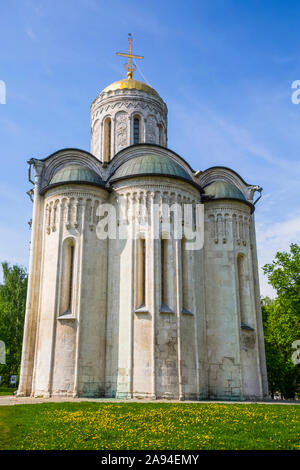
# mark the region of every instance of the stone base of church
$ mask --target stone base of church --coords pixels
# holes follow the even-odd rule
[[[269,402],[272,398],[268,395],[263,397],[257,396],[247,396],[239,398],[237,397],[230,397],[221,395],[217,397],[198,396],[185,396],[184,398],[180,399],[177,397],[168,398],[164,397],[159,397],[147,396],[149,397],[135,396],[132,397],[128,395],[124,396],[93,396],[84,394],[75,396],[71,394],[52,394],[44,393],[42,394],[32,394],[30,395],[18,394],[14,397],[22,399],[23,398],[48,399],[57,399],[59,400],[64,398],[68,400],[69,399],[88,399],[103,399],[101,400],[110,399],[115,399],[116,402],[121,401],[120,400],[129,402],[138,400],[141,402],[157,401],[172,402],[184,401],[189,402],[226,402],[230,403],[235,402],[239,403],[242,402],[253,402],[260,403]]]
[[[153,401],[157,400],[172,401],[214,401],[241,402],[245,401],[254,402],[262,402],[270,400],[270,396],[268,394],[264,395],[247,395],[240,393],[240,390],[228,392],[229,391],[210,393],[212,392],[198,394],[192,393],[187,393],[181,395],[167,392],[158,394],[135,392],[133,393],[117,391],[104,392],[98,389],[98,391],[80,391],[76,392],[66,391],[54,391],[50,394],[48,391],[38,390],[32,393],[17,392],[16,397],[19,398],[29,397],[34,398],[69,398],[106,399],[125,400],[132,401],[130,400]]]

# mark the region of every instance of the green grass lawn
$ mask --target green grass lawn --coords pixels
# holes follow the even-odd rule
[[[300,449],[299,439],[300,433],[300,407],[296,405],[237,404],[173,403],[105,403],[84,402],[80,403],[53,403],[26,405],[0,406],[0,449],[152,449],[157,450],[178,449]]]
[[[10,395],[14,395],[13,394],[16,389],[17,388],[7,387],[0,387],[0,396]]]

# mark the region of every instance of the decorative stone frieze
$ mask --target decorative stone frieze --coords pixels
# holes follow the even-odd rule
[[[246,246],[247,242],[249,242],[249,229],[250,217],[246,215],[242,215],[238,210],[234,212],[231,211],[229,212],[217,210],[213,213],[209,212],[207,216],[210,226],[210,237],[216,244],[221,243],[226,244],[228,240],[228,237],[232,237],[236,241],[237,245],[241,245]]]

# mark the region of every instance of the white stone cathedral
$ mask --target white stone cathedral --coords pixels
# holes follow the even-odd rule
[[[33,200],[32,232],[28,290],[20,380],[18,396],[83,396],[90,397],[145,398],[253,400],[266,398],[268,392],[260,300],[254,220],[254,193],[261,190],[260,186],[249,185],[234,170],[219,166],[195,172],[185,160],[167,146],[167,106],[157,92],[150,86],[132,78],[132,53],[130,49],[128,78],[115,82],[104,89],[91,104],[91,152],[73,148],[59,150],[44,159],[30,159],[29,164],[29,178],[35,187],[29,192]],[[197,249],[188,249],[187,239],[174,239],[174,218],[171,211],[167,214],[170,232],[164,230],[163,205],[170,208],[175,203],[184,209],[191,206],[194,225],[195,206],[203,208],[204,217],[201,228],[204,234],[204,245]],[[132,233],[133,237],[99,237],[97,229],[101,218],[99,209],[104,205],[116,209],[116,226],[124,225]],[[158,237],[153,237],[153,217],[158,214]],[[184,229],[185,219],[183,215],[180,222]]]

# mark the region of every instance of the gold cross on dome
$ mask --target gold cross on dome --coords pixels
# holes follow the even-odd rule
[[[127,73],[128,79],[131,79],[136,69],[136,65],[133,65],[132,67],[132,60],[133,58],[140,59],[144,59],[144,57],[143,56],[133,55],[132,52],[132,39],[131,34],[130,32],[128,36],[129,46],[129,50],[128,54],[122,53],[117,52],[116,54],[120,56],[127,57],[128,57],[128,64],[124,64],[124,68],[128,71]]]

